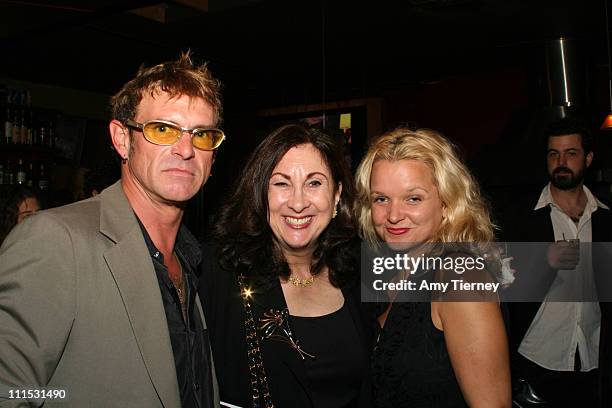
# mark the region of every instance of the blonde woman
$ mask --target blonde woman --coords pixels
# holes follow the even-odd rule
[[[391,297],[389,304],[378,318],[380,332],[372,359],[372,371],[376,407],[511,407],[510,374],[506,335],[499,305],[495,298],[484,301],[393,302]],[[459,158],[450,142],[435,131],[399,128],[383,135],[372,145],[359,167],[356,175],[358,199],[357,212],[362,237],[373,245],[381,241],[406,247],[424,243],[483,243],[493,240],[493,228],[486,205],[481,196],[476,182]]]

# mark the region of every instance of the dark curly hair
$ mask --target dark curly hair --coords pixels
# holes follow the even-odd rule
[[[356,235],[356,230],[352,209],[354,193],[352,177],[339,144],[330,136],[320,131],[295,124],[280,127],[267,136],[252,154],[243,170],[238,183],[222,209],[218,219],[215,234],[219,242],[218,252],[220,265],[224,268],[261,281],[266,281],[281,276],[287,278],[290,274],[289,266],[278,244],[268,221],[268,188],[271,175],[277,164],[290,149],[298,145],[311,144],[318,150],[331,173],[334,185],[342,184],[342,191],[337,208],[338,212],[318,238],[318,246],[314,252],[310,271],[314,275],[319,273],[327,266],[329,270],[329,280],[335,286],[339,288],[353,278],[356,270],[354,255],[351,249]]]
[[[36,192],[32,189],[25,186],[15,186],[10,192],[4,204],[0,206],[0,210],[2,211],[2,217],[0,220],[0,246],[6,237],[17,223],[19,212],[19,205],[25,200],[29,198],[34,198],[40,204],[40,200]]]

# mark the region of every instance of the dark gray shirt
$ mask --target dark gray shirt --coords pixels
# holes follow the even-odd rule
[[[210,356],[210,344],[207,330],[203,326],[196,304],[197,277],[195,273],[202,257],[201,249],[198,242],[184,225],[179,229],[175,246],[175,252],[182,268],[185,285],[185,298],[187,305],[186,320],[183,316],[179,297],[166,268],[163,255],[155,246],[143,225],[139,220],[140,226],[154,266],[160,289],[173,351],[182,407],[213,408],[213,392]]]

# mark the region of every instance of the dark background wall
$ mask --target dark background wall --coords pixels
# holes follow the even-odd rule
[[[544,123],[559,113],[553,59],[550,53],[561,36],[572,43],[567,66],[572,68],[569,77],[576,92],[572,106],[562,108],[567,113],[580,114],[594,130],[598,151],[589,182],[609,200],[612,177],[612,134],[597,130],[608,110],[608,65],[604,1],[450,0],[362,1],[198,0],[165,1],[69,0],[0,0],[0,84],[31,90],[33,108],[57,110],[58,115],[83,120],[82,145],[77,158],[57,162],[56,183],[76,192],[80,187],[79,178],[69,178],[113,159],[105,125],[109,119],[105,101],[144,64],[149,65],[176,58],[181,50],[191,49],[198,60],[210,62],[212,71],[224,81],[224,128],[229,136],[215,163],[214,175],[194,204],[189,220],[204,232],[210,219],[201,213],[212,214],[251,150],[265,135],[266,124],[275,120],[268,114],[276,109],[287,118],[308,106],[318,114],[336,103],[345,106],[356,100],[377,100],[362,128],[363,146],[373,134],[400,124],[439,129],[458,145],[497,207],[522,188],[539,188],[545,180],[542,154],[535,142]],[[0,147],[0,162],[16,153]]]

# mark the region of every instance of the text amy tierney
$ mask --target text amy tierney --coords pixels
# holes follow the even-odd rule
[[[486,282],[467,282],[461,279],[454,279],[447,282],[429,282],[424,280],[419,282],[403,279],[396,282],[385,282],[381,280],[377,280],[373,281],[373,288],[377,291],[428,291],[446,293],[449,289],[453,291],[489,291],[495,293],[498,291],[500,283]]]

